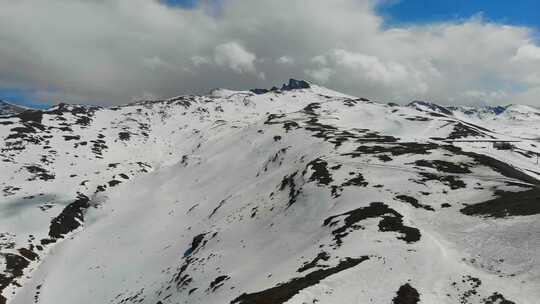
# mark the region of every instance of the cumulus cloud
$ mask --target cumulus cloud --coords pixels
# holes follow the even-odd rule
[[[199,56],[193,56],[192,55],[191,60],[194,66],[197,66],[205,64],[211,64],[211,60],[207,57]]]
[[[325,84],[330,80],[330,78],[334,72],[334,70],[330,68],[326,67],[320,67],[322,68],[313,69],[309,69],[305,71],[306,74],[316,81],[320,83]]]
[[[156,70],[161,68],[165,68],[165,69],[169,68],[173,68],[173,66],[169,64],[156,55],[152,57],[143,58],[143,59],[142,63],[144,67],[146,67],[151,70]]]
[[[294,59],[288,56],[280,56],[276,61],[277,63],[287,65],[294,64]]]
[[[408,79],[412,73],[406,69],[406,67],[399,63],[393,61],[383,62],[377,57],[363,54],[361,53],[354,53],[341,49],[333,51],[333,56],[337,66],[353,70],[363,75],[367,78],[375,82],[380,82],[390,84]]]
[[[383,101],[407,102],[413,99],[426,99],[441,103],[509,103],[518,102],[540,106],[540,49],[530,28],[486,22],[479,17],[454,22],[388,27],[377,13],[376,6],[385,0],[274,0],[270,1],[230,0],[219,1],[219,7],[212,1],[200,1],[196,7],[188,9],[170,6],[156,0],[92,0],[20,1],[0,0],[0,87],[38,92],[35,96],[44,100],[112,104],[124,103],[144,96],[167,97],[187,93],[205,93],[215,87],[242,89],[257,87],[270,87],[291,77],[304,78],[347,93]]]
[[[222,66],[226,66],[236,72],[240,74],[247,73],[252,73],[252,74],[256,72],[255,65],[256,56],[248,51],[242,46],[235,42],[229,42],[227,43],[221,44],[216,47],[214,53],[214,59],[217,65]]]
[[[461,97],[464,97],[468,99],[474,100],[479,104],[495,104],[504,102],[508,97],[507,93],[503,91],[492,91],[488,92],[471,90],[469,91],[463,92],[463,96]]]
[[[518,49],[516,54],[513,58],[514,61],[523,61],[536,60],[540,60],[540,47],[531,44],[527,44],[527,45],[522,46]]]

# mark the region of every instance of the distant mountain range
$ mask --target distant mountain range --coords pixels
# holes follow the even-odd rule
[[[413,107],[422,110],[429,110],[449,115],[466,116],[470,118],[489,119],[495,119],[502,118],[507,119],[524,120],[531,119],[535,120],[540,118],[540,110],[534,107],[523,105],[512,105],[514,104],[503,106],[480,106],[476,107],[472,106],[441,106],[433,103],[421,101],[414,101],[408,104],[409,107]]]
[[[17,105],[4,101],[0,100],[0,116],[4,116],[13,115],[17,114],[29,109],[25,107]]]

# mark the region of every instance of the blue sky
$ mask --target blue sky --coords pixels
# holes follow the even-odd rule
[[[481,13],[483,18],[488,21],[513,25],[520,25],[532,27],[537,30],[540,29],[540,0],[515,0],[511,1],[507,0],[402,0],[400,1],[389,1],[387,5],[384,5],[379,8],[379,13],[384,16],[387,22],[400,24],[417,23],[425,23],[443,21],[466,19]]]
[[[380,6],[378,10],[379,14],[383,15],[389,24],[406,24],[425,23],[466,19],[479,14],[488,21],[514,25],[522,25],[540,29],[540,0],[515,0],[511,1],[507,0],[387,0],[385,4]],[[198,0],[164,0],[163,2],[170,4],[188,8],[195,6]]]
[[[198,1],[196,0],[165,0],[161,2],[167,3],[172,5],[176,5],[184,7],[191,7],[195,6]]]
[[[47,108],[49,104],[45,104],[42,102],[37,102],[33,100],[32,96],[32,92],[22,90],[8,89],[0,89],[0,100],[4,100],[14,104],[17,104],[33,108]]]

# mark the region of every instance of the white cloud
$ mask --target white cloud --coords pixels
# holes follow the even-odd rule
[[[494,104],[501,104],[508,103],[508,93],[504,91],[493,91],[489,92],[481,91],[470,90],[463,93],[463,98],[469,100],[473,100],[479,104],[487,104],[485,103]]]
[[[525,78],[525,81],[533,86],[540,86],[540,71],[536,73],[532,73]]]
[[[411,97],[425,94],[429,88],[424,78],[431,77],[437,77],[437,70],[427,62],[419,62],[417,67],[411,66],[409,67],[391,60],[383,61],[379,57],[375,56],[352,52],[342,49],[335,49],[324,55],[319,55],[312,58],[311,62],[319,68],[307,69],[306,72],[311,78],[322,83],[328,83],[332,75],[337,75],[338,81],[342,82],[347,81],[343,78],[347,78],[352,82],[378,90],[387,87],[393,88],[395,94],[385,96],[392,98],[399,98],[399,96]]]
[[[143,58],[142,65],[147,68],[151,70],[156,70],[162,68],[171,68],[172,66],[164,61],[164,60],[157,56],[152,56],[154,57],[149,57]]]
[[[288,56],[280,56],[276,61],[276,63],[281,64],[287,65],[291,65],[294,64],[294,59]]]
[[[325,67],[321,68],[320,68],[312,70],[306,70],[305,73],[315,80],[321,83],[327,83],[330,78],[334,72],[331,68]]]
[[[371,56],[360,53],[353,53],[342,49],[338,49],[333,52],[334,59],[337,65],[343,67],[351,69],[365,75],[365,77],[374,81],[388,83],[392,83],[408,79],[411,75],[409,71],[402,65],[394,61],[382,62],[377,56]]]
[[[290,77],[304,77],[349,94],[385,101],[407,102],[413,99],[427,99],[442,103],[477,103],[480,98],[464,92],[484,92],[483,98],[500,100],[498,92],[505,92],[505,103],[516,101],[540,106],[540,49],[530,28],[486,22],[479,17],[452,22],[388,28],[374,8],[381,0],[275,0],[269,1],[235,0],[222,1],[217,9],[204,1],[194,9],[170,7],[157,0],[86,0],[18,1],[0,0],[0,88],[28,89],[57,100],[106,104],[124,103],[150,92],[157,97],[167,97],[187,93],[206,93],[210,88],[221,87],[244,89],[277,85]]]
[[[229,42],[216,46],[214,53],[214,59],[217,65],[222,66],[226,66],[240,74],[247,73],[256,73],[255,64],[256,56],[248,51],[242,46],[235,42]]]
[[[326,56],[322,55],[318,55],[313,57],[312,56],[311,61],[312,63],[320,65],[326,65],[327,63]]]
[[[516,54],[512,59],[512,60],[517,61],[519,61],[540,60],[540,47],[538,47],[532,44],[529,44],[522,46],[518,49]]]
[[[197,67],[204,64],[211,64],[211,59],[207,57],[199,56],[193,56],[192,55],[191,60],[193,64],[193,65]]]

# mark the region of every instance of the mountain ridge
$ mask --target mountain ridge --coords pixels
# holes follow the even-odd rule
[[[13,115],[24,111],[30,109],[25,107],[18,105],[2,100],[0,100],[0,116],[4,116]]]
[[[476,116],[484,114],[492,114],[496,116],[503,114],[508,110],[513,110],[516,112],[526,113],[531,112],[536,116],[540,116],[540,109],[527,105],[513,104],[490,106],[473,106],[441,105],[434,102],[421,100],[414,100],[403,105],[421,110],[426,109],[450,115],[452,115],[457,112],[470,116]],[[282,84],[280,89],[276,85],[269,89],[256,88],[243,91],[238,91],[222,88],[213,89],[208,95],[199,95],[202,96],[212,96],[217,92],[224,92],[229,95],[238,94],[247,94],[251,93],[259,95],[270,93],[279,93],[289,91],[307,89],[317,85],[309,81],[290,78],[287,82]],[[12,107],[16,109],[13,114],[19,113],[25,110],[45,111],[61,107],[71,106],[74,107],[84,107],[113,108],[152,102],[170,102],[188,96],[198,96],[191,94],[181,95],[163,99],[143,100],[139,100],[121,105],[103,106],[80,104],[72,104],[63,102],[55,105],[51,105],[48,109],[41,109],[22,106],[2,100],[0,100],[0,116],[2,111],[1,107]],[[353,97],[348,95],[339,93],[338,95]],[[366,97],[361,99],[369,101]]]
[[[4,173],[0,179],[0,303],[304,303],[347,303],[352,302],[403,303],[533,303],[538,298],[539,266],[533,258],[540,250],[535,234],[523,232],[540,229],[538,204],[540,171],[536,162],[539,142],[528,137],[540,124],[524,116],[496,121],[444,113],[414,106],[389,105],[343,94],[312,84],[295,89],[264,92],[218,90],[206,96],[188,95],[111,107],[93,107],[62,104],[43,111],[31,111],[0,118],[1,156]],[[490,141],[513,141],[513,150],[497,150]]]

